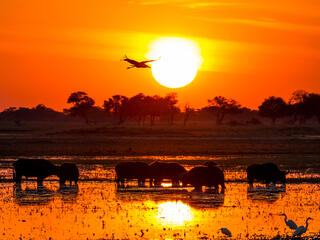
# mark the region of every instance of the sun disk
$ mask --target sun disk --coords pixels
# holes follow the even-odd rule
[[[167,37],[165,38],[160,38],[156,40],[151,43],[148,58],[153,59],[159,58],[158,60],[152,63],[152,73],[154,77],[160,84],[170,88],[177,88],[182,87],[190,83],[195,77],[202,61],[199,47],[197,43],[191,40],[182,38]]]

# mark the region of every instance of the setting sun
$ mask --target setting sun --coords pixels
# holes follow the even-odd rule
[[[155,59],[159,58],[158,60],[152,63],[152,73],[154,77],[160,84],[170,88],[179,88],[185,86],[191,82],[195,77],[202,61],[199,47],[197,43],[191,40],[182,38],[170,37],[166,37],[164,38],[160,38],[152,42],[150,46],[150,50],[147,57]]]

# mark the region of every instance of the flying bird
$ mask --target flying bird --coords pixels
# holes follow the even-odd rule
[[[298,227],[293,234],[292,237],[293,238],[296,236],[300,236],[306,232],[308,227],[308,220],[309,220],[313,219],[309,217],[306,219],[306,226],[304,227],[303,225]]]
[[[233,236],[232,235],[230,231],[226,228],[221,228],[221,230],[220,228],[221,232],[229,237]]]
[[[125,55],[124,59],[122,60],[125,61],[126,61],[131,64],[127,69],[134,68],[134,67],[139,68],[151,68],[147,63],[153,62],[158,60],[159,59],[152,60],[148,60],[139,62],[135,60],[129,58]]]
[[[293,230],[297,229],[297,226],[295,222],[291,220],[287,220],[287,218],[286,213],[285,215],[284,213],[280,215],[285,216],[285,220],[284,218],[285,223],[289,228]]]

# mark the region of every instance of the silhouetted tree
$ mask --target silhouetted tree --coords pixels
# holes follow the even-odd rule
[[[65,115],[63,113],[55,111],[52,109],[46,107],[42,104],[40,104],[35,107],[31,108],[19,107],[21,108],[11,107],[9,108],[4,110],[0,115],[0,119],[2,120],[11,121],[15,122],[16,125],[21,125],[23,121],[48,121],[61,120],[65,119]]]
[[[303,107],[304,111],[303,112],[306,119],[313,118],[311,117],[316,117],[319,123],[320,123],[320,94],[310,93],[304,98],[303,103]]]
[[[283,99],[279,97],[272,96],[264,100],[264,102],[258,107],[259,109],[259,113],[261,116],[271,118],[273,124],[275,124],[277,119],[288,115],[288,107],[286,103]]]
[[[148,114],[145,101],[145,97],[147,97],[142,93],[140,93],[130,98],[128,102],[128,109],[129,113],[128,114],[134,118],[136,118],[138,124],[140,125],[141,123],[141,121],[143,125]]]
[[[94,107],[95,101],[84,92],[79,91],[71,94],[66,102],[73,105],[71,108],[62,110],[67,114],[69,114],[73,116],[79,116],[85,120],[86,124],[89,124],[88,114]]]
[[[206,110],[216,115],[216,124],[220,125],[221,124],[222,124],[224,117],[228,114],[239,113],[241,105],[236,101],[232,99],[228,99],[222,96],[216,96],[216,97],[210,100],[208,100],[209,106],[205,107],[204,110]]]
[[[157,95],[153,96],[146,96],[145,99],[145,104],[147,113],[150,119],[150,124],[151,126],[154,125],[155,119],[156,117],[160,117],[160,115],[162,111],[161,101],[161,97]]]
[[[195,112],[195,109],[193,108],[188,104],[186,104],[184,108],[184,126],[186,126],[187,122],[192,114]]]
[[[120,95],[115,95],[113,96],[107,100],[105,100],[103,106],[104,110],[108,112],[113,114],[114,116],[118,118],[118,124],[122,124],[127,118],[130,115],[128,111],[129,109],[128,103],[129,99],[127,97]]]
[[[140,93],[130,98],[119,95],[115,95],[105,101],[103,107],[105,111],[110,113],[117,117],[119,125],[129,118],[137,120],[138,124],[144,123],[148,116],[150,120],[150,125],[154,125],[155,119],[158,117],[163,116],[168,117],[169,124],[172,124],[174,119],[174,115],[180,111],[180,110],[176,105],[178,101],[176,98],[178,96],[174,93],[167,94],[164,98],[157,95],[153,96],[146,96]]]
[[[176,105],[178,102],[177,97],[177,93],[168,93],[164,98],[160,99],[161,105],[162,105],[161,108],[160,114],[169,116],[168,117],[168,122],[171,126],[173,124],[175,115],[180,112],[180,110]]]
[[[307,116],[305,110],[305,106],[304,102],[307,97],[308,97],[309,93],[303,90],[298,90],[294,92],[293,92],[292,96],[289,100],[288,108],[289,114],[293,116],[293,123],[294,123],[298,120],[300,124],[305,123],[307,118]]]

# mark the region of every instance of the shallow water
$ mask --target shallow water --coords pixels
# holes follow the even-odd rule
[[[115,164],[120,161],[137,160],[149,161],[158,160],[164,160],[180,162],[187,170],[208,160],[232,160],[232,157],[163,156],[109,157],[57,157],[48,158],[53,161],[58,160],[77,162],[80,172],[80,180],[77,187],[59,189],[58,179],[54,176],[47,178],[43,188],[37,189],[36,181],[23,182],[21,189],[14,187],[13,183],[9,182],[12,178],[12,163],[16,158],[2,158],[0,162],[0,178],[4,181],[0,185],[0,239],[143,239],[200,239],[225,238],[218,229],[225,227],[231,231],[234,239],[244,239],[271,238],[277,235],[284,236],[291,236],[293,232],[284,224],[284,217],[279,213],[285,213],[300,226],[305,224],[306,217],[312,217],[305,236],[314,236],[320,233],[320,198],[319,170],[316,165],[304,169],[291,171],[287,176],[289,182],[313,178],[317,184],[287,184],[286,189],[273,187],[266,189],[261,185],[257,185],[254,191],[248,188],[248,184],[244,183],[246,175],[243,165],[224,168],[227,189],[225,194],[216,194],[208,192],[199,193],[193,192],[191,187],[187,188],[172,188],[166,182],[162,188],[138,188],[136,182],[129,182],[128,188],[117,188],[114,182],[115,175],[114,168]]]
[[[264,237],[269,237],[291,235],[293,231],[286,227],[284,219],[279,213],[286,213],[290,219],[294,220],[298,226],[304,224],[307,217],[312,217],[306,236],[310,236],[320,233],[320,208],[319,195],[320,185],[314,184],[288,184],[285,190],[280,188],[267,191],[258,187],[254,193],[248,192],[248,185],[243,183],[231,183],[226,185],[227,189],[225,194],[199,193],[192,192],[192,188],[182,189],[163,188],[159,189],[130,187],[126,189],[117,189],[116,184],[108,182],[80,182],[78,186],[59,190],[58,182],[52,181],[44,183],[44,188],[37,189],[34,182],[23,183],[21,189],[16,189],[12,183],[1,183],[0,188],[0,239],[50,239],[112,239],[203,239],[224,238],[218,229],[226,226],[233,234],[232,238],[241,239]]]

